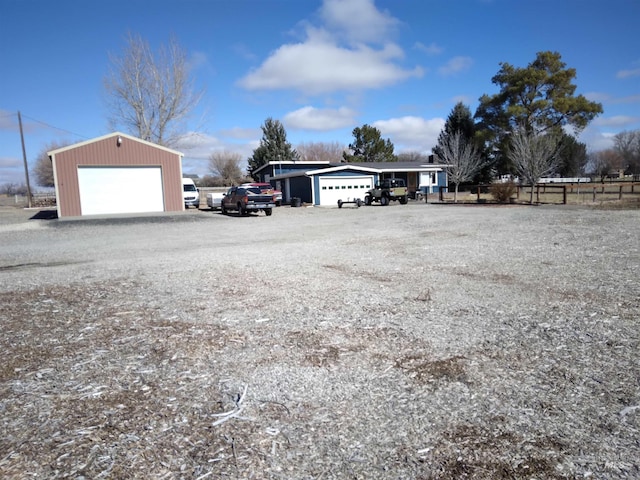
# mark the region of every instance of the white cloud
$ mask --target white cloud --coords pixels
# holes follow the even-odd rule
[[[396,152],[407,151],[418,151],[426,153],[431,151],[437,142],[437,138],[445,124],[445,120],[441,118],[425,119],[421,117],[411,116],[396,118],[374,122],[372,125],[379,129],[383,137],[389,137],[396,148]]]
[[[209,66],[209,62],[208,57],[206,53],[202,52],[194,51],[190,56],[188,60],[188,66],[191,70],[195,70],[201,67]]]
[[[440,54],[445,50],[434,42],[428,45],[426,45],[420,42],[416,42],[414,45],[415,49],[423,52],[430,56],[435,56]]]
[[[578,137],[579,141],[587,145],[587,150],[591,152],[599,151],[608,149],[614,146],[613,136],[616,134],[612,133],[605,133],[596,127],[592,126],[587,126],[580,134]]]
[[[325,0],[320,10],[320,14],[325,23],[326,27],[336,34],[346,37],[350,43],[358,43],[363,42],[372,43],[385,42],[388,37],[401,22],[385,11],[383,12],[377,9],[373,0]]]
[[[254,149],[258,147],[260,138],[260,131],[255,129],[231,129],[226,131],[224,135],[220,137],[194,132],[185,135],[176,147],[177,150],[184,154],[182,165],[184,174],[196,174],[202,176],[209,174],[208,160],[212,153],[222,151],[227,151],[237,153],[242,157],[241,168],[245,169],[245,160],[252,155]],[[238,142],[238,138],[245,141]],[[251,131],[254,136],[249,136]]]
[[[408,70],[402,68],[392,62],[404,56],[401,49],[394,44],[388,44],[380,50],[375,50],[365,46],[361,46],[355,49],[347,49],[325,41],[311,40],[306,43],[283,45],[256,70],[239,81],[240,86],[250,90],[271,90],[293,88],[309,94],[319,94],[337,91],[381,88],[412,77],[422,77],[423,69],[419,67]]]
[[[463,56],[457,56],[448,61],[447,63],[438,69],[438,73],[443,76],[452,76],[465,71],[469,70],[473,64],[473,60],[469,57]]]
[[[355,121],[356,112],[346,107],[341,107],[337,109],[320,109],[310,106],[306,106],[295,111],[286,114],[283,121],[288,128],[325,131],[343,128],[353,125]]]
[[[18,125],[17,116],[15,112],[10,112],[6,110],[0,109],[0,130],[15,131],[18,129]]]
[[[221,136],[236,139],[253,139],[260,138],[261,134],[261,128],[250,128],[232,127],[234,128],[222,130],[219,132]]]
[[[606,102],[610,100],[611,100],[611,95],[607,93],[601,92],[589,92],[584,94],[585,98],[586,98],[590,101],[599,102]]]
[[[16,158],[6,157],[0,157],[0,169],[9,168],[7,169],[20,168],[24,168],[23,162]]]
[[[476,100],[471,97],[467,95],[457,95],[452,98],[452,101],[454,104],[461,103],[468,106],[472,104],[472,103]]]
[[[239,153],[244,156],[249,156],[259,143],[260,134],[259,130],[253,129],[234,129],[228,130],[224,136],[218,137],[202,133],[192,132],[184,135],[175,148],[179,151],[184,154],[185,158],[194,159],[208,159],[213,152],[224,150]],[[245,135],[241,137],[237,135],[241,130]],[[254,134],[249,136],[250,131]],[[238,139],[243,140],[238,143]]]
[[[629,78],[638,77],[640,76],[640,69],[634,69],[630,70],[621,70],[617,72],[616,77],[616,78],[623,79]]]
[[[598,117],[594,119],[592,123],[594,126],[615,127],[626,127],[637,123],[640,121],[640,117],[627,116],[623,115],[617,115],[619,116],[603,117]]]
[[[629,104],[636,103],[640,102],[640,95],[632,95],[624,97],[615,97],[610,94],[606,93],[598,92],[589,92],[583,95],[589,100],[607,104]]]
[[[319,94],[341,91],[357,91],[365,89],[376,89],[392,85],[410,78],[424,76],[424,69],[419,66],[406,68],[400,64],[404,58],[404,51],[395,43],[389,40],[389,35],[399,22],[387,13],[377,10],[372,0],[326,0],[320,10],[320,17],[325,23],[318,27],[305,23],[304,40],[298,43],[290,43],[282,45],[274,51],[256,68],[238,81],[240,87],[250,90],[275,90],[294,89],[307,94]]]
[[[18,158],[6,157],[0,157],[0,185],[9,184],[26,184],[23,161]]]

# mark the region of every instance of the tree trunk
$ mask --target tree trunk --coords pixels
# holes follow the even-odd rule
[[[457,199],[458,189],[459,184],[457,183],[455,184],[454,197],[454,203],[457,203]]]

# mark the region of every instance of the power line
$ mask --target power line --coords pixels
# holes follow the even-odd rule
[[[84,139],[89,139],[90,137],[80,134],[58,127],[52,125],[29,116],[22,114],[23,117],[42,125],[52,129],[67,133]]]

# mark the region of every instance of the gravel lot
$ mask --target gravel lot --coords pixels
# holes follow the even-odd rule
[[[70,221],[29,219],[35,211],[0,209],[0,478],[236,478],[281,479],[640,478],[640,210],[603,211],[584,207],[446,206],[411,202],[407,205],[331,208],[278,208],[270,218],[261,214],[244,217],[194,210],[175,215]]]

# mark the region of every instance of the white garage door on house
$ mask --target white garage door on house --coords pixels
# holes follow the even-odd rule
[[[347,201],[353,201],[359,197],[363,201],[367,191],[373,187],[373,176],[354,176],[350,177],[342,176],[324,176],[319,178],[320,200],[320,205],[337,205],[338,200]]]
[[[160,167],[78,167],[78,178],[81,209],[82,215],[154,212],[164,212],[164,201],[162,179],[162,172]]]

